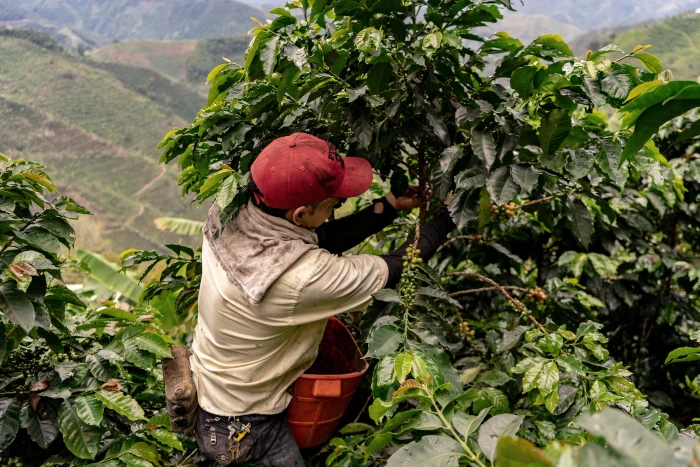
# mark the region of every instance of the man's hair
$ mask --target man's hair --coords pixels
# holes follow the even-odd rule
[[[286,216],[288,209],[283,209],[270,207],[265,204],[257,199],[255,195],[257,194],[261,199],[263,196],[261,192],[251,177],[246,190],[248,194],[249,199],[252,199],[255,206],[262,210],[264,212],[270,215],[281,218],[286,218]],[[312,208],[312,212],[321,203],[319,202],[308,205]]]

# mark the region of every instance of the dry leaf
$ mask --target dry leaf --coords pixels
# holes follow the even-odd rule
[[[123,387],[116,378],[111,378],[101,386],[101,389],[109,391],[119,391],[124,388]]]
[[[49,379],[44,379],[37,382],[30,387],[29,391],[28,398],[30,405],[35,412],[39,414],[43,411],[43,403],[42,398],[37,394],[40,392],[46,390],[49,386]]]

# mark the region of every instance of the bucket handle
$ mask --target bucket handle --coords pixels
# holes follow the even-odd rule
[[[313,397],[326,398],[336,397],[340,397],[341,393],[341,380],[316,380],[313,385],[312,392]]]

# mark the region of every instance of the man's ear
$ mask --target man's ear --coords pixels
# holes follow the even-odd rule
[[[303,226],[302,221],[303,214],[306,210],[306,206],[301,206],[293,210],[292,217],[292,222],[297,225],[302,226]]]

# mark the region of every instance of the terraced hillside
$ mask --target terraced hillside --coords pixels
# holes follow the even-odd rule
[[[157,164],[158,157],[153,150],[163,134],[173,127],[187,124],[201,104],[199,96],[185,86],[171,82],[166,86],[144,87],[149,78],[154,81],[166,79],[157,73],[120,66],[112,68],[45,48],[23,39],[0,37],[0,152],[10,156],[36,159],[48,165],[56,184],[62,192],[75,197],[88,206],[106,226],[105,233],[112,241],[116,251],[129,247],[150,248],[181,239],[154,229],[153,218],[167,215],[201,218],[202,213],[191,209],[180,196],[174,173],[165,170]],[[189,102],[189,108],[172,105],[175,100]]]
[[[251,39],[248,34],[238,34],[230,37],[194,40],[173,41],[131,40],[113,43],[89,52],[89,56],[92,60],[109,64],[121,64],[154,70],[162,75],[172,78],[193,88],[205,96],[208,89],[205,80],[211,69],[223,62],[222,57],[226,57],[236,63],[243,63],[243,55]]]
[[[197,40],[168,41],[146,40],[128,40],[109,44],[89,53],[91,58],[96,61],[112,63],[119,63],[153,70],[180,81],[186,81],[186,61],[196,46]]]
[[[660,58],[663,65],[671,69],[676,79],[697,80],[700,75],[700,14],[689,13],[660,21],[633,26],[622,30],[606,30],[594,31],[578,38],[574,43],[574,47],[578,53],[584,53],[589,49],[595,49],[608,43],[615,43],[627,51],[631,50],[638,44],[652,44],[651,51]]]

